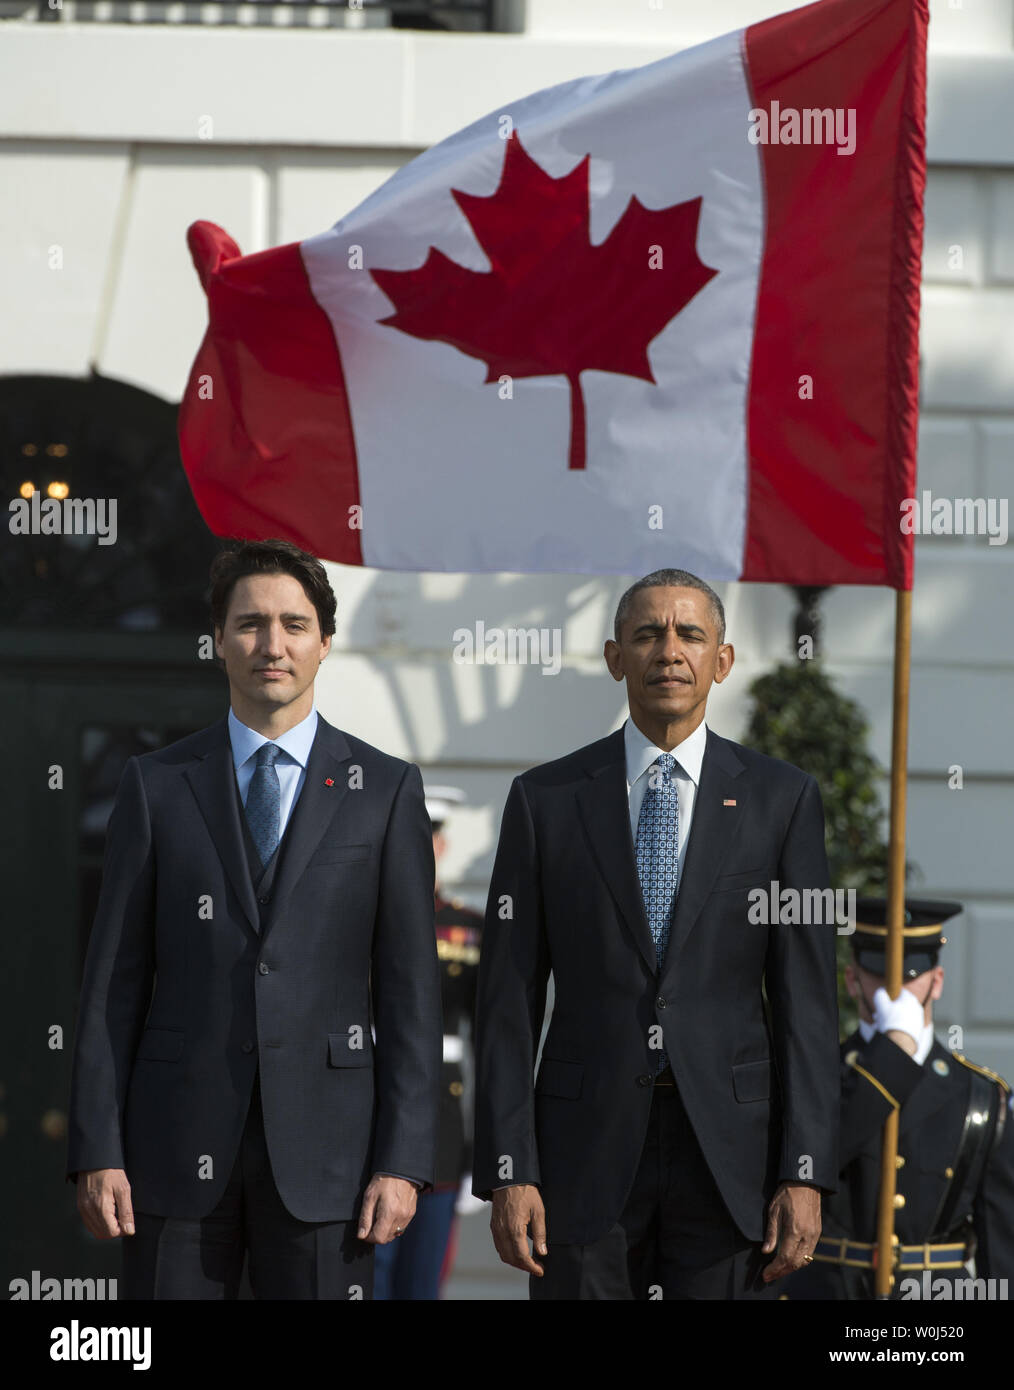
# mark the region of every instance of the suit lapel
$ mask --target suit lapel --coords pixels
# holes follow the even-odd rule
[[[259,932],[259,917],[254,890],[250,875],[239,816],[239,800],[235,790],[235,773],[227,717],[209,729],[206,751],[197,753],[197,759],[185,773],[220,859],[252,929]]]
[[[717,736],[709,728],[690,832],[662,973],[663,981],[674,968],[679,955],[707,900],[726,854],[738,832],[747,807],[748,790],[741,775],[744,769],[731,743]]]
[[[656,971],[656,953],[644,907],[630,827],[623,728],[592,746],[586,766],[589,778],[578,787],[576,794],[580,814],[595,854],[597,865],[633,940],[654,975]]]
[[[673,966],[708,897],[723,860],[738,831],[747,802],[747,790],[742,781],[743,766],[731,744],[708,730],[700,781],[695,800],[692,825],[662,975],[663,980]],[[578,788],[576,799],[600,869],[633,940],[654,975],[657,969],[655,947],[644,907],[630,826],[624,738],[622,729],[592,747],[587,768],[589,779]]]
[[[350,792],[347,767],[352,755],[350,746],[341,731],[330,725],[318,713],[318,726],[307,764],[304,784],[290,818],[283,841],[283,849],[271,892],[273,910],[265,925],[266,934],[276,907],[289,895]]]

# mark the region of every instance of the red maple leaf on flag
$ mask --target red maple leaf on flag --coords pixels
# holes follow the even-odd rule
[[[589,231],[589,154],[567,175],[553,179],[526,153],[516,133],[507,141],[500,186],[487,198],[450,190],[490,260],[490,272],[470,271],[431,246],[425,263],[414,271],[371,270],[374,280],[397,308],[395,313],[379,321],[421,339],[445,342],[488,363],[487,385],[505,375],[514,378],[564,374],[569,381],[571,401],[569,468],[585,468],[586,428],[580,373],[586,369],[618,373],[654,382],[646,347],[718,271],[702,264],[695,251],[702,197],[652,211],[632,197],[604,243],[591,245]]]

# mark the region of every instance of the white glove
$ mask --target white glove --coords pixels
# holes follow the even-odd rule
[[[873,1023],[878,1032],[900,1031],[909,1035],[918,1046],[925,1024],[924,1008],[910,990],[902,987],[898,997],[892,1000],[883,986],[876,990],[873,999],[874,1012]]]
[[[470,1215],[484,1208],[486,1204],[484,1200],[474,1196],[471,1191],[472,1176],[469,1172],[463,1178],[455,1202],[455,1212],[459,1215]]]

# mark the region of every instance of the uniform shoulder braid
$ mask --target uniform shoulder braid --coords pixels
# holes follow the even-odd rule
[[[953,1058],[967,1068],[983,1076],[999,1085],[1006,1095],[1011,1095],[1011,1086],[1003,1077],[993,1070],[985,1066],[974,1063],[969,1060],[961,1053],[953,1053]]]

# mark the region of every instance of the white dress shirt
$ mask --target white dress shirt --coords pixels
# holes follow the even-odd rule
[[[315,706],[305,719],[273,740],[244,725],[229,708],[228,728],[240,798],[245,808],[251,782],[256,766],[256,755],[261,746],[272,742],[283,751],[275,764],[280,790],[279,825],[279,841],[283,835],[305,781],[306,766],[317,728],[318,715]]]
[[[669,751],[676,761],[673,777],[677,787],[678,805],[677,890],[681,877],[692,823],[696,794],[699,785],[707,735],[707,725],[703,720],[693,733]],[[654,746],[629,717],[624,726],[624,739],[631,835],[636,848],[638,818],[649,780],[649,770],[661,754],[667,751]]]
[[[912,1059],[920,1065],[924,1063],[933,1045],[934,1039],[934,1032],[932,1023],[926,1023],[924,1027],[914,1055]],[[875,1035],[877,1031],[872,1024],[859,1019],[858,1026],[864,1041],[868,1043]]]

